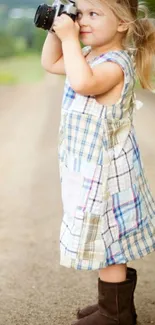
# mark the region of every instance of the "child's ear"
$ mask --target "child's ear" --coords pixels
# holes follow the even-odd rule
[[[128,28],[128,23],[125,21],[121,20],[119,23],[118,28],[117,27],[118,32],[123,32],[127,31],[129,27]]]

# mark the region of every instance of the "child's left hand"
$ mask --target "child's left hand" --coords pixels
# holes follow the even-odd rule
[[[67,14],[63,14],[60,16],[56,17],[56,18],[52,27],[56,34],[62,42],[67,39],[74,38],[74,39],[79,37],[79,29],[80,29],[79,25],[76,21],[74,22]]]

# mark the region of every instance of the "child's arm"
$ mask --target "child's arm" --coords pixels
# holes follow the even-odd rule
[[[109,91],[116,86],[120,84],[121,85],[124,78],[124,74],[121,68],[118,64],[111,62],[105,62],[96,66],[92,69],[87,62],[83,55],[79,40],[79,27],[77,22],[75,23],[66,15],[62,14],[56,21],[54,29],[62,43],[62,47],[64,63],[66,74],[70,83],[70,84],[74,91],[82,95],[97,95],[105,93]]]
[[[111,62],[105,62],[98,65],[92,68],[88,64],[82,53],[79,41],[75,39],[76,40],[70,39],[72,40],[67,39],[62,41],[62,45],[64,58],[64,62],[67,75],[72,88],[76,92],[82,95],[88,96],[89,95],[97,95],[106,93],[119,84],[121,84],[124,78],[124,74],[121,67],[117,63]],[[70,48],[70,51],[67,49]]]
[[[52,33],[49,32],[44,43],[41,58],[41,63],[44,69],[49,72],[53,74],[65,74],[64,62],[62,50],[62,45],[60,40],[57,36],[56,34]]]

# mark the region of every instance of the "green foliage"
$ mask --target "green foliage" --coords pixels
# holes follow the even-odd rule
[[[6,57],[13,56],[16,54],[18,55],[30,50],[34,52],[40,52],[42,48],[46,36],[46,32],[44,30],[36,28],[31,20],[27,19],[10,19],[7,25],[7,31],[6,29],[0,32],[0,56],[1,58]]]
[[[40,29],[36,29],[34,34],[33,41],[33,48],[37,50],[39,52],[40,52],[43,46],[44,40],[45,42],[46,32],[44,30]]]
[[[7,30],[8,28],[8,33],[13,37],[20,37],[24,38],[27,44],[28,49],[29,48],[33,47],[33,40],[35,32],[35,30],[31,20],[23,18],[21,19],[10,19],[8,25]]]
[[[151,15],[154,17],[155,17],[155,1],[153,0],[147,0],[146,2],[148,7],[150,10]]]
[[[27,50],[27,46],[26,41],[24,37],[17,37],[19,38],[15,38],[16,40],[16,44],[15,42],[16,46],[16,54],[19,55],[24,54]]]
[[[24,54],[25,51],[40,52],[42,48],[46,36],[46,32],[41,29],[36,28],[34,24],[33,17],[32,19],[28,18],[19,18],[17,19],[9,18],[8,14],[10,8],[17,7],[21,9],[25,7],[37,9],[37,6],[42,2],[39,0],[23,0],[21,6],[21,0],[13,0],[15,1],[6,0],[4,4],[0,4],[0,45],[1,43],[0,50],[0,58],[6,57],[10,57],[15,55]]]
[[[16,50],[15,41],[10,35],[4,32],[0,32],[0,45],[1,43],[0,50],[0,57],[1,57],[5,58],[16,54]]]

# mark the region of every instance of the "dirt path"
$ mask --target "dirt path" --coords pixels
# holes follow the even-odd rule
[[[75,316],[75,309],[95,300],[97,295],[96,287],[97,281],[97,272],[74,271],[59,266],[59,231],[62,209],[61,205],[57,155],[57,138],[62,92],[57,89],[62,89],[63,81],[62,77],[48,77],[45,82],[39,83],[31,86],[5,87],[0,87],[0,95],[1,99],[0,112],[0,221],[0,325],[70,325]],[[136,113],[136,119],[137,131],[147,173],[154,196],[155,194],[155,171],[154,167],[155,161],[155,135],[154,124],[155,114],[153,101],[155,97],[140,92],[138,98],[144,98],[145,107]],[[136,296],[137,307],[141,324],[145,325],[155,321],[155,287],[154,274],[155,253],[142,260],[131,263],[139,270],[139,281]]]

